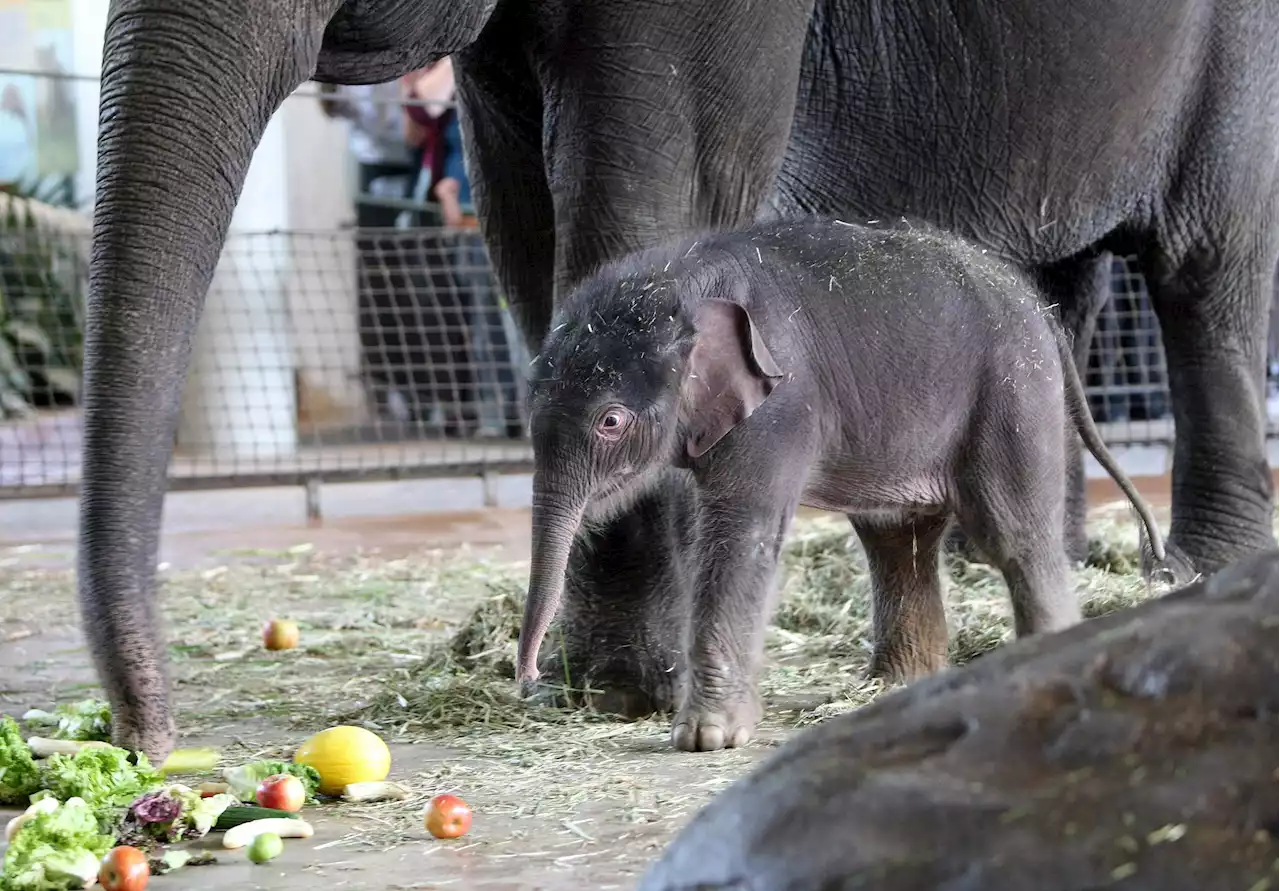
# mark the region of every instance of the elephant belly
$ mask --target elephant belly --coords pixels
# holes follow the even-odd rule
[[[911,515],[945,513],[949,500],[940,474],[924,472],[906,473],[887,472],[849,462],[827,462],[815,469],[806,484],[800,502],[805,507],[867,517],[884,515],[885,519],[899,519]]]

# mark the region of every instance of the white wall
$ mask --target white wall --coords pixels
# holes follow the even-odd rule
[[[290,262],[288,247],[278,238],[253,234],[288,228],[286,140],[281,115],[271,119],[255,154],[231,222],[231,231],[214,275],[205,304],[183,400],[177,443],[184,453],[239,459],[265,458],[291,454],[296,446],[296,410],[287,291]]]
[[[185,395],[179,440],[184,451],[239,455],[291,452],[296,439],[295,369],[311,422],[349,425],[365,417],[364,394],[355,375],[360,367],[356,317],[354,245],[339,229],[354,220],[348,165],[346,124],[324,117],[315,98],[289,98],[273,118],[254,157],[231,224],[232,232],[211,286]],[[100,75],[109,0],[70,0],[75,74]],[[99,90],[97,82],[77,82],[74,87],[79,148],[78,198],[91,201],[95,189]],[[241,233],[309,229],[315,234],[251,238]],[[307,83],[301,90],[314,93],[315,86]]]
[[[299,97],[286,101],[277,116],[283,119],[288,159],[287,215],[293,230],[306,230],[293,238],[293,264],[289,292],[299,381],[300,415],[306,424],[320,428],[356,424],[368,418],[365,394],[358,378],[360,351],[355,283],[355,244],[348,229],[355,221],[346,125],[325,116],[315,98]],[[307,84],[300,92],[315,92],[317,85]]]
[[[354,216],[346,180],[346,127],[325,117],[312,97],[289,98],[272,118],[253,158],[206,304],[184,400],[178,443],[183,452],[240,458],[270,458],[292,453],[297,445],[299,397],[304,401],[308,422],[342,425],[361,420],[365,408],[358,378],[359,360],[353,240],[339,228]]]
[[[70,0],[74,67],[72,73],[98,76],[101,70],[103,43],[109,5],[107,0]],[[79,146],[79,170],[77,178],[77,198],[87,200],[91,198],[95,190],[99,89],[98,82],[83,81],[74,83],[73,92],[76,101],[77,135]]]

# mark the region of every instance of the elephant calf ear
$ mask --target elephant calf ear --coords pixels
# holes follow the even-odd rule
[[[682,394],[689,430],[686,448],[689,456],[695,459],[709,450],[735,426],[751,415],[771,392],[782,375],[746,309],[730,301],[710,299],[697,310],[694,322],[696,333]]]

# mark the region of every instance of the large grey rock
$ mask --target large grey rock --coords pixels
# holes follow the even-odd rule
[[[890,891],[1081,891],[1085,889],[1247,891],[1277,888],[1277,552],[1273,549],[1164,597],[1045,637],[1014,642],[971,664],[889,694],[870,706],[802,733],[702,809],[642,878],[639,891],[844,891],[851,888]]]

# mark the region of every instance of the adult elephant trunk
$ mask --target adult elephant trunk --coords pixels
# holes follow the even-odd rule
[[[114,743],[158,759],[165,757],[175,741],[163,638],[153,594],[159,526],[179,402],[200,312],[254,150],[272,113],[294,88],[311,75],[330,10],[316,9],[308,22],[296,8],[287,15],[268,2],[174,3],[169,0],[115,0],[111,7],[104,43],[93,251],[84,338],[83,463],[80,503],[78,592],[83,624],[97,672],[112,707]]]
[[[518,646],[517,663],[517,680],[527,689],[538,677],[537,659],[540,646],[560,604],[571,546],[581,524],[587,502],[587,495],[570,493],[552,486],[540,474],[535,477],[532,519],[532,550],[530,578]]]

